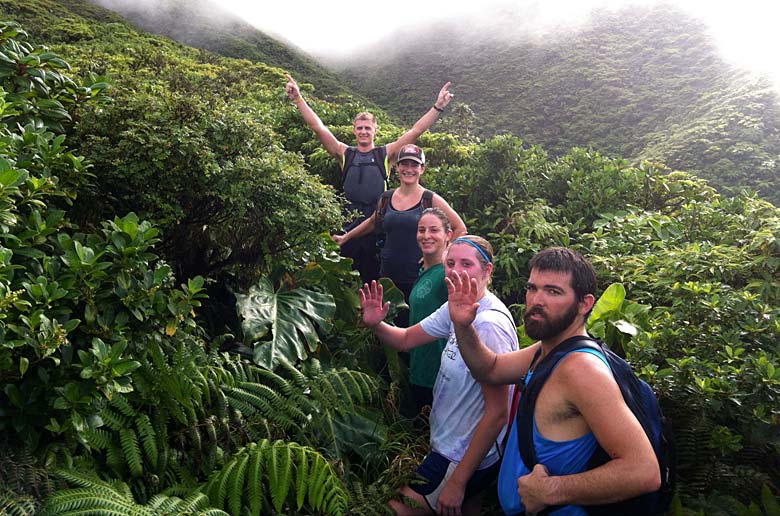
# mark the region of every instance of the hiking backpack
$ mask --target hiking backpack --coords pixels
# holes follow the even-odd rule
[[[375,227],[378,231],[382,231],[384,217],[392,196],[396,189],[387,190],[381,194],[378,205],[378,208],[375,215]],[[422,196],[422,204],[423,210],[432,207],[433,193],[432,191],[425,189]]]
[[[656,397],[651,387],[635,375],[629,364],[599,341],[590,337],[576,336],[559,343],[552,352],[539,362],[527,383],[523,381],[515,388],[521,392],[516,418],[519,452],[524,463],[530,472],[537,463],[533,442],[533,417],[536,399],[545,382],[559,361],[570,352],[586,349],[596,350],[604,356],[620,389],[626,404],[638,420],[649,439],[659,464],[661,480],[659,491],[648,493],[620,502],[605,505],[583,506],[588,515],[653,515],[664,512],[668,507],[674,492],[675,473],[675,451],[670,422],[663,416]],[[588,461],[585,470],[590,470],[607,462],[610,458],[597,442],[597,447]],[[537,350],[529,370],[533,367],[540,355],[541,350]],[[548,507],[542,515],[559,507]]]
[[[342,187],[346,172],[351,166],[358,151],[356,147],[351,146],[346,149],[343,156],[344,160],[341,167],[342,175]],[[370,152],[374,155],[373,156],[377,164],[378,163],[384,179],[387,180],[387,170],[385,160],[386,155],[382,151],[382,147],[373,147]]]

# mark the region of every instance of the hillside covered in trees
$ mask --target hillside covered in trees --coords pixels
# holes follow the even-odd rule
[[[112,13],[81,0],[0,1],[0,189],[0,511],[17,515],[112,514],[235,516],[275,514],[378,514],[427,449],[427,436],[400,411],[406,396],[402,369],[357,320],[357,277],[326,235],[341,224],[337,169],[283,92],[285,70],[263,63],[220,56],[141,31]],[[670,515],[773,513],[780,484],[780,210],[755,195],[721,196],[702,179],[649,162],[632,163],[596,150],[543,148],[507,134],[476,140],[441,131],[420,137],[430,163],[424,186],[444,194],[474,234],[486,236],[497,250],[492,288],[520,318],[530,256],[549,245],[569,245],[591,258],[598,273],[601,294],[588,329],[624,356],[653,387],[674,426],[678,449],[678,486]],[[350,142],[352,117],[367,106],[359,100],[325,101],[304,84],[304,95],[339,139]],[[381,110],[379,143],[395,139],[403,131]],[[486,498],[483,514],[500,511],[495,498]],[[390,363],[389,377],[379,373],[378,356]],[[397,302],[400,293],[387,283],[389,299]]]
[[[413,23],[404,29],[403,37],[390,36],[387,41],[365,49],[337,67],[357,90],[409,123],[429,102],[428,93],[435,85],[451,79],[457,98],[472,109],[471,131],[483,136],[509,132],[559,155],[575,145],[630,159],[658,161],[675,170],[685,170],[706,179],[723,192],[734,192],[748,186],[778,204],[780,187],[780,97],[766,79],[753,77],[724,63],[702,23],[667,4],[654,7],[628,7],[621,10],[593,12],[586,23],[564,30],[540,30],[528,24],[524,11],[505,11],[488,26],[476,24],[466,31],[462,22],[443,22],[418,29]]]

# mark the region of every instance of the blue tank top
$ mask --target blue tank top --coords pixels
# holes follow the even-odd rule
[[[418,222],[423,210],[423,202],[422,197],[416,205],[406,210],[398,211],[393,208],[391,196],[382,222],[385,233],[385,242],[381,252],[380,275],[388,277],[395,283],[405,283],[410,285],[414,283],[417,277],[422,254],[416,239]]]
[[[587,463],[597,446],[597,442],[592,432],[568,441],[553,441],[545,438],[539,434],[534,420],[533,431],[533,439],[538,463],[546,466],[552,476],[575,474],[584,471]],[[505,514],[512,515],[523,513],[525,509],[517,492],[517,479],[530,473],[520,457],[516,424],[512,420],[510,431],[500,469],[498,480],[498,497]],[[585,510],[581,506],[567,505],[549,514],[556,516],[586,516]],[[605,357],[594,349],[581,349],[572,352],[586,352],[598,357],[608,366]],[[531,380],[532,372],[526,376],[526,384]]]

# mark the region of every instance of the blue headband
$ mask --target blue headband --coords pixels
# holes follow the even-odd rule
[[[457,238],[452,242],[453,244],[461,242],[466,243],[470,245],[475,248],[484,259],[488,265],[491,261],[481,247],[472,241],[464,238]]]

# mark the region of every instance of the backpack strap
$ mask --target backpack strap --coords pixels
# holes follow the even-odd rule
[[[425,189],[422,198],[422,203],[423,209],[431,208],[432,206],[432,202],[434,193],[431,191],[427,189]]]
[[[388,169],[388,157],[385,145],[380,147],[373,147],[372,152],[376,163],[380,164],[380,169],[382,173],[382,176],[385,182],[385,189],[387,189]]]
[[[391,189],[383,192],[380,196],[377,209],[374,214],[375,218],[375,230],[382,230],[383,224],[383,220],[389,203],[393,194],[396,189]]]
[[[571,352],[580,349],[593,349],[603,353],[601,346],[593,338],[582,336],[576,336],[559,343],[553,351],[539,361],[538,365],[534,367],[541,354],[541,349],[537,350],[529,369],[524,379],[524,385],[516,416],[518,447],[522,461],[528,469],[532,470],[537,463],[537,459],[533,442],[533,421],[536,399],[544,384],[561,359]]]
[[[349,146],[344,152],[342,156],[341,164],[341,168],[342,190],[346,179],[346,173],[349,169],[354,161],[355,156],[358,150],[354,147]]]

